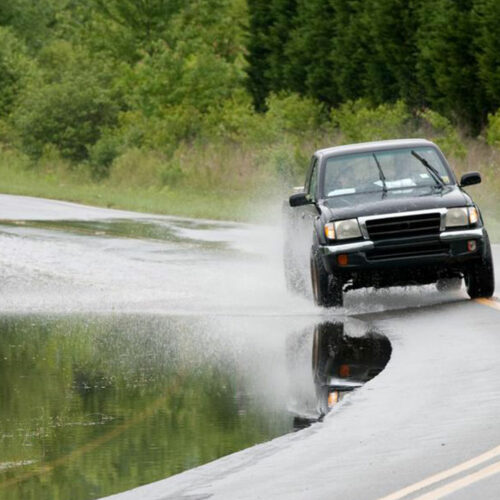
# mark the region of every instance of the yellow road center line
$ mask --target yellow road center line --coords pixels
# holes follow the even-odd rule
[[[456,480],[418,497],[414,500],[437,500],[466,487],[491,476],[500,473],[500,462],[496,462],[496,463],[486,467],[474,473],[472,473],[462,478]]]
[[[500,310],[500,303],[498,300],[492,299],[482,298],[478,298],[474,300],[481,304]]]
[[[500,455],[500,445],[491,450],[451,468],[429,477],[393,493],[379,499],[380,500],[397,500],[415,492],[460,473],[468,470],[487,461]]]
[[[485,453],[456,466],[429,477],[425,479],[379,499],[380,500],[398,500],[406,496],[472,468],[482,463],[500,455],[500,445]],[[500,472],[500,462],[478,472],[457,480],[433,491],[414,500],[424,500],[437,499],[472,483],[494,474]],[[477,298],[475,302],[500,310],[500,301],[495,299]],[[454,487],[455,489],[448,491],[446,487]],[[439,493],[444,490],[446,493]]]

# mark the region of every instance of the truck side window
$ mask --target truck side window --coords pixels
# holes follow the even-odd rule
[[[317,182],[318,182],[317,178],[318,162],[317,158],[315,158],[313,163],[309,180],[308,185],[308,189],[307,191],[312,200],[316,200],[317,186]]]

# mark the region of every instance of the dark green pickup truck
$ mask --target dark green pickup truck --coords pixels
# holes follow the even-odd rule
[[[315,302],[323,307],[342,306],[345,291],[366,287],[402,286],[437,283],[439,289],[460,285],[463,277],[470,297],[490,297],[494,291],[494,273],[490,244],[479,208],[462,188],[482,181],[478,172],[465,173],[458,183],[443,154],[435,144],[423,139],[407,139],[348,145],[319,150],[314,153],[303,190],[290,196],[285,208],[285,233],[284,260],[287,285],[295,291],[308,289],[310,281]]]

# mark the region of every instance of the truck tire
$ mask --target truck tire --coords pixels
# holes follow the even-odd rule
[[[313,295],[316,305],[326,307],[341,307],[343,304],[343,285],[340,279],[333,275],[328,273],[324,266],[320,253],[317,247],[313,247],[311,253],[310,267],[311,269],[311,279]]]
[[[486,248],[485,253],[482,259],[470,265],[470,266],[465,273],[465,280],[467,292],[471,299],[478,298],[488,298],[493,295],[495,287],[494,270],[491,249],[489,239],[485,239]]]

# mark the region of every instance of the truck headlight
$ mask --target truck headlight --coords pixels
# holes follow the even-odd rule
[[[327,223],[326,225],[325,223],[324,229],[326,238],[330,240],[334,240],[335,238],[335,227],[333,223]]]
[[[477,223],[479,219],[478,211],[477,211],[476,207],[470,207],[468,208],[469,216],[469,223],[472,225]]]
[[[361,237],[361,233],[357,219],[349,219],[347,220],[337,221],[333,223],[329,223],[325,225],[325,236],[331,240],[335,239],[339,240],[344,239],[350,239],[357,238]]]
[[[458,208],[452,208],[447,210],[446,217],[446,228],[453,227],[459,227],[468,226],[470,218],[469,213],[467,207],[462,207]],[[476,215],[477,218],[477,212]]]

